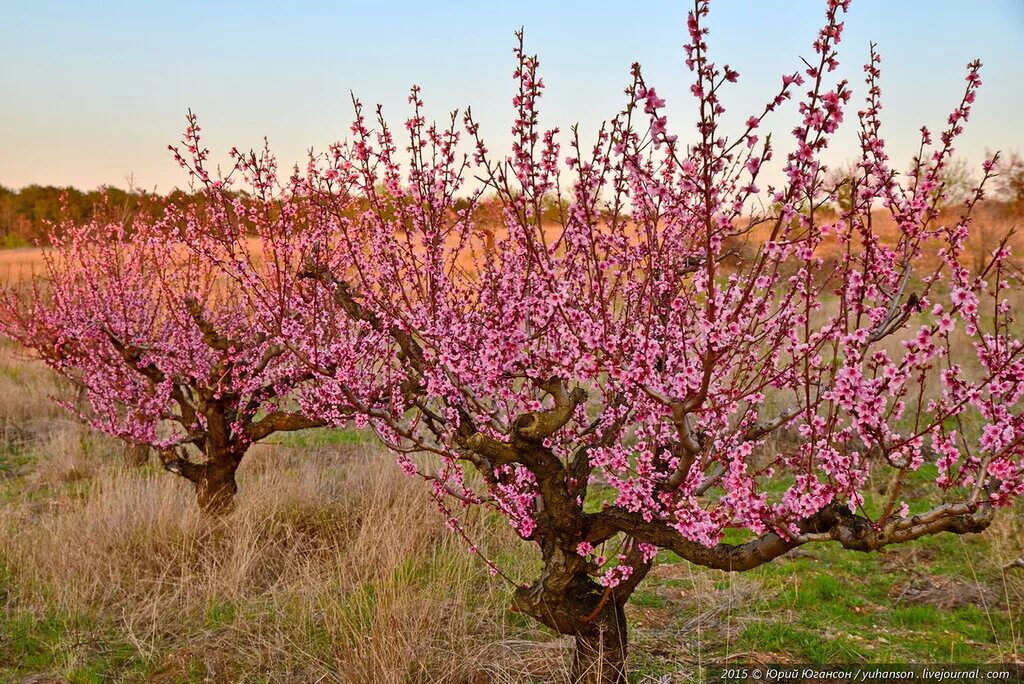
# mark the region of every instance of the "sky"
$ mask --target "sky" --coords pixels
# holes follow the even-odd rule
[[[684,141],[693,138],[694,104],[682,55],[688,2],[576,0],[294,1],[119,2],[85,3],[78,0],[5,0],[0,35],[0,185],[17,188],[36,183],[88,188],[127,185],[163,192],[188,183],[166,148],[180,137],[189,107],[198,114],[214,160],[226,160],[227,149],[260,146],[265,135],[282,163],[291,164],[347,135],[352,112],[350,92],[369,105],[382,103],[389,120],[399,127],[406,117],[408,86],[420,84],[430,117],[444,119],[450,111],[471,105],[492,150],[507,151],[510,137],[514,30],[524,27],[528,51],[538,53],[546,86],[540,123],[565,130],[576,122],[586,136],[623,107],[630,63],[641,62],[647,80],[669,102],[670,129]],[[1024,150],[1024,0],[853,0],[841,48],[839,76],[850,78],[857,99],[864,95],[861,68],[872,40],[883,54],[883,129],[897,166],[909,163],[921,124],[939,129],[962,95],[966,62],[980,57],[984,87],[958,151],[971,164],[980,164],[987,150]],[[713,0],[709,27],[712,59],[738,69],[741,81],[723,96],[732,121],[737,124],[759,109],[778,88],[781,74],[799,68],[801,56],[807,57],[824,13],[823,0]],[[836,163],[855,156],[855,103],[831,154]],[[791,110],[767,126],[785,135],[795,120]]]

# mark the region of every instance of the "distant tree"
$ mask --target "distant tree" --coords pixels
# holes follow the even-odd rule
[[[202,206],[207,200],[203,193],[196,194],[176,189],[165,195],[142,191],[131,187],[127,190],[108,186],[87,192],[71,187],[29,185],[17,191],[0,186],[0,248],[32,246],[38,243],[47,244],[54,228],[66,223],[79,224],[94,220],[100,222],[119,222],[130,227],[136,218],[152,223],[161,219],[166,208],[171,205],[181,208],[192,206]],[[232,199],[246,199],[241,196]]]
[[[1010,214],[1016,216],[1024,215],[1024,159],[1019,152],[1014,152],[1009,155],[1000,159],[998,167],[997,188],[1000,198],[1005,201]]]
[[[951,159],[942,172],[939,190],[941,197],[938,203],[941,208],[957,208],[970,201],[974,198],[979,181],[973,169],[966,159],[956,157]]]
[[[847,164],[833,169],[828,172],[826,179],[827,189],[835,195],[835,207],[837,213],[848,212],[854,208],[857,188],[862,179],[858,175],[858,169],[856,164]]]
[[[229,507],[237,488],[234,473],[251,445],[275,432],[308,428],[321,423],[292,411],[292,394],[311,374],[295,361],[274,331],[281,321],[264,321],[299,295],[303,284],[295,277],[299,265],[308,259],[309,235],[296,226],[296,204],[252,205],[210,186],[201,207],[172,207],[159,222],[140,215],[127,225],[99,220],[61,222],[51,233],[52,246],[44,251],[45,265],[30,285],[8,285],[0,299],[0,332],[34,352],[44,362],[81,389],[82,403],[66,406],[95,428],[120,438],[137,451],[147,445],[156,449],[165,468],[194,484],[199,505],[212,513]],[[275,304],[260,306],[241,290],[255,291]],[[276,179],[265,174],[256,183],[266,194]],[[185,144],[195,145],[198,132],[191,121]],[[258,233],[261,242],[246,242],[249,232]],[[203,174],[201,165],[190,170]]]
[[[1018,225],[1024,205],[1024,164],[1018,154],[1014,153],[1007,157],[991,155],[995,161],[994,190],[981,205],[976,213],[976,220],[967,241],[964,258],[969,260],[974,271],[981,271],[995,252],[1001,249],[1018,250],[1021,244]],[[969,175],[967,182],[973,182]]]

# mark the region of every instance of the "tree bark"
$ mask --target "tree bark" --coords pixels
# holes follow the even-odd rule
[[[196,485],[197,502],[204,513],[211,514],[221,514],[227,512],[233,507],[234,497],[237,492],[237,484],[235,478],[238,461],[228,456],[221,456],[209,460],[203,467]]]
[[[570,680],[574,684],[626,684],[627,630],[625,615],[621,606],[610,600],[601,609],[596,618],[591,622],[586,624],[576,633]]]
[[[540,579],[532,585],[522,587],[516,591],[514,600],[517,610],[526,613],[560,633],[573,636],[575,643],[570,673],[573,684],[626,684],[627,628],[623,605],[630,589],[620,595],[599,585],[576,565],[583,560],[574,555],[555,553],[547,559],[545,570]]]

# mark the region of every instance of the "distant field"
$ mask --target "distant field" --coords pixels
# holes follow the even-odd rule
[[[1005,215],[994,209],[975,209],[973,225],[965,249],[964,260],[971,267],[977,269],[988,259],[992,251],[1003,237],[1020,223],[1021,217]],[[43,265],[42,250],[32,247],[0,248],[0,282],[12,282],[26,279]],[[499,221],[489,221],[477,225],[471,248],[460,254],[459,264],[469,269],[474,268],[474,259],[481,251],[493,248],[494,242],[504,238],[506,231]],[[879,209],[872,212],[872,229],[883,243],[893,244],[898,235],[898,228],[887,210]],[[747,251],[770,236],[771,223],[760,225],[731,245]],[[959,219],[959,209],[951,209],[943,212],[932,227],[954,225]],[[827,258],[838,255],[839,245],[830,237],[819,247],[818,255]],[[1015,233],[1009,242],[1016,255],[1024,254],[1024,236]],[[561,228],[553,222],[544,222],[544,232],[549,240],[555,240]],[[825,222],[838,219],[835,214],[824,211],[816,217]],[[250,239],[249,246],[258,251],[258,240]],[[738,219],[737,225],[744,226],[746,219]],[[922,264],[931,261],[926,254]]]
[[[26,247],[8,249],[0,249],[0,282],[20,281],[30,277],[34,270],[38,270],[43,267],[42,249]]]
[[[30,278],[44,269],[45,265],[43,256],[44,250],[36,247],[19,247],[15,248],[0,249],[0,283],[20,282]],[[249,244],[255,249],[258,245],[258,241],[250,239]]]

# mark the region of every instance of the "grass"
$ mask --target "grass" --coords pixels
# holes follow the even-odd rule
[[[648,596],[658,596],[661,624],[645,636],[667,643],[681,626],[700,627],[699,644],[663,646],[670,658],[693,659],[696,650],[706,662],[725,661],[739,652],[745,659],[762,662],[849,663],[912,663],[1009,662],[1021,660],[1021,631],[1024,581],[1002,568],[1008,557],[1020,552],[1019,515],[1003,517],[988,534],[963,540],[950,536],[936,537],[882,554],[855,554],[830,546],[805,547],[783,559],[740,576],[699,570],[681,562],[661,564],[654,572],[634,606],[655,606]],[[912,591],[916,582],[937,591]],[[657,625],[656,616],[647,615],[647,619]],[[971,591],[977,584],[984,592]]]
[[[125,682],[556,682],[564,680],[568,643],[508,609],[510,588],[489,575],[460,539],[447,532],[425,486],[402,476],[392,460],[357,431],[328,430],[294,433],[257,446],[241,467],[239,504],[224,520],[212,523],[197,516],[191,492],[177,479],[151,466],[125,469],[117,444],[71,422],[46,397],[67,391],[35,365],[2,351],[0,373],[0,681]],[[855,554],[828,545],[808,546],[747,574],[730,574],[698,568],[667,552],[630,601],[631,670],[634,681],[692,681],[707,665],[743,662],[787,663],[1006,662],[1023,659],[1024,573],[1003,568],[1024,553],[1021,508],[1005,511],[985,535],[934,537],[881,554]],[[471,513],[466,524],[476,544],[514,578],[533,579],[536,559],[498,515]]]

